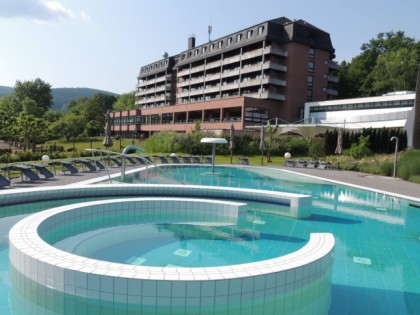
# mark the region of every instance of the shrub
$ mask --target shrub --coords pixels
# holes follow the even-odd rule
[[[397,172],[398,176],[405,180],[409,180],[410,177],[420,175],[420,150],[411,150],[401,154],[401,157],[398,162],[397,168]]]
[[[369,136],[365,136],[361,135],[357,143],[353,143],[350,148],[345,153],[350,156],[356,159],[360,159],[367,156],[371,155],[371,151],[369,148]]]
[[[420,184],[420,175],[414,175],[409,177],[409,181],[412,182],[419,184]]]
[[[319,138],[312,138],[309,143],[308,152],[309,150],[309,156],[314,159],[316,160],[320,158],[325,156],[325,139]]]
[[[293,158],[293,156],[307,156],[309,151],[309,141],[301,137],[291,136],[281,136],[278,140],[278,145],[276,148],[275,153],[281,156],[283,156],[286,152],[290,152]]]

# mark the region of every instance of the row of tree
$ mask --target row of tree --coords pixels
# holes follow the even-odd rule
[[[361,53],[355,57],[349,62],[343,61],[340,65],[339,74],[338,72],[339,82],[337,87],[340,99],[368,96],[378,96],[390,92],[406,90],[415,90],[417,73],[420,62],[420,41],[417,41],[413,38],[407,37],[403,31],[399,31],[395,32],[391,31],[386,33],[379,33],[377,37],[372,39],[361,46]]]
[[[394,152],[395,144],[390,139],[395,136],[399,139],[399,150],[405,150],[407,147],[407,132],[403,130],[399,129],[382,128],[382,129],[366,128],[358,131],[346,130],[342,130],[342,146],[343,150],[349,149],[353,145],[358,143],[361,136],[368,138],[368,147],[371,153],[386,154]],[[325,155],[331,155],[335,154],[338,142],[338,130],[334,129],[325,131]]]
[[[69,103],[65,112],[61,112],[50,109],[53,103],[53,99],[51,89],[51,85],[38,78],[32,81],[17,81],[14,87],[15,91],[0,98],[0,140],[4,140],[14,144],[18,144],[23,149],[33,149],[37,143],[42,143],[46,141],[60,138],[64,138],[68,140],[81,136],[91,137],[99,135],[103,133],[105,121],[105,113],[109,110],[121,110],[134,108],[134,93],[129,93],[121,95],[118,99],[112,95],[104,94],[97,94],[90,98],[82,97]]]

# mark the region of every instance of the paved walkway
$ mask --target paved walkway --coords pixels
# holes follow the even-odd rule
[[[334,181],[341,182],[353,185],[360,186],[412,197],[420,199],[420,184],[411,183],[400,179],[357,172],[334,170],[328,170],[304,168],[286,167],[277,167],[282,169],[295,172],[318,177]],[[9,189],[20,188],[43,187],[72,184],[83,181],[108,175],[107,171],[89,172],[84,172],[79,170],[79,173],[75,175],[65,174],[61,171],[57,170],[54,179],[42,179],[36,182],[24,181],[19,178],[12,179],[12,187],[0,188],[0,191]],[[111,174],[120,172],[120,168],[112,167],[108,169]],[[135,166],[127,165],[127,171],[140,166]]]

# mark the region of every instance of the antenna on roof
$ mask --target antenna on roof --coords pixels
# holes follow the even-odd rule
[[[208,27],[209,43],[211,41],[211,37],[212,29],[211,23]]]

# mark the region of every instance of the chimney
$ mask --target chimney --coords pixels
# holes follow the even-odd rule
[[[193,34],[191,34],[188,39],[188,49],[192,49],[195,48],[195,35]]]

